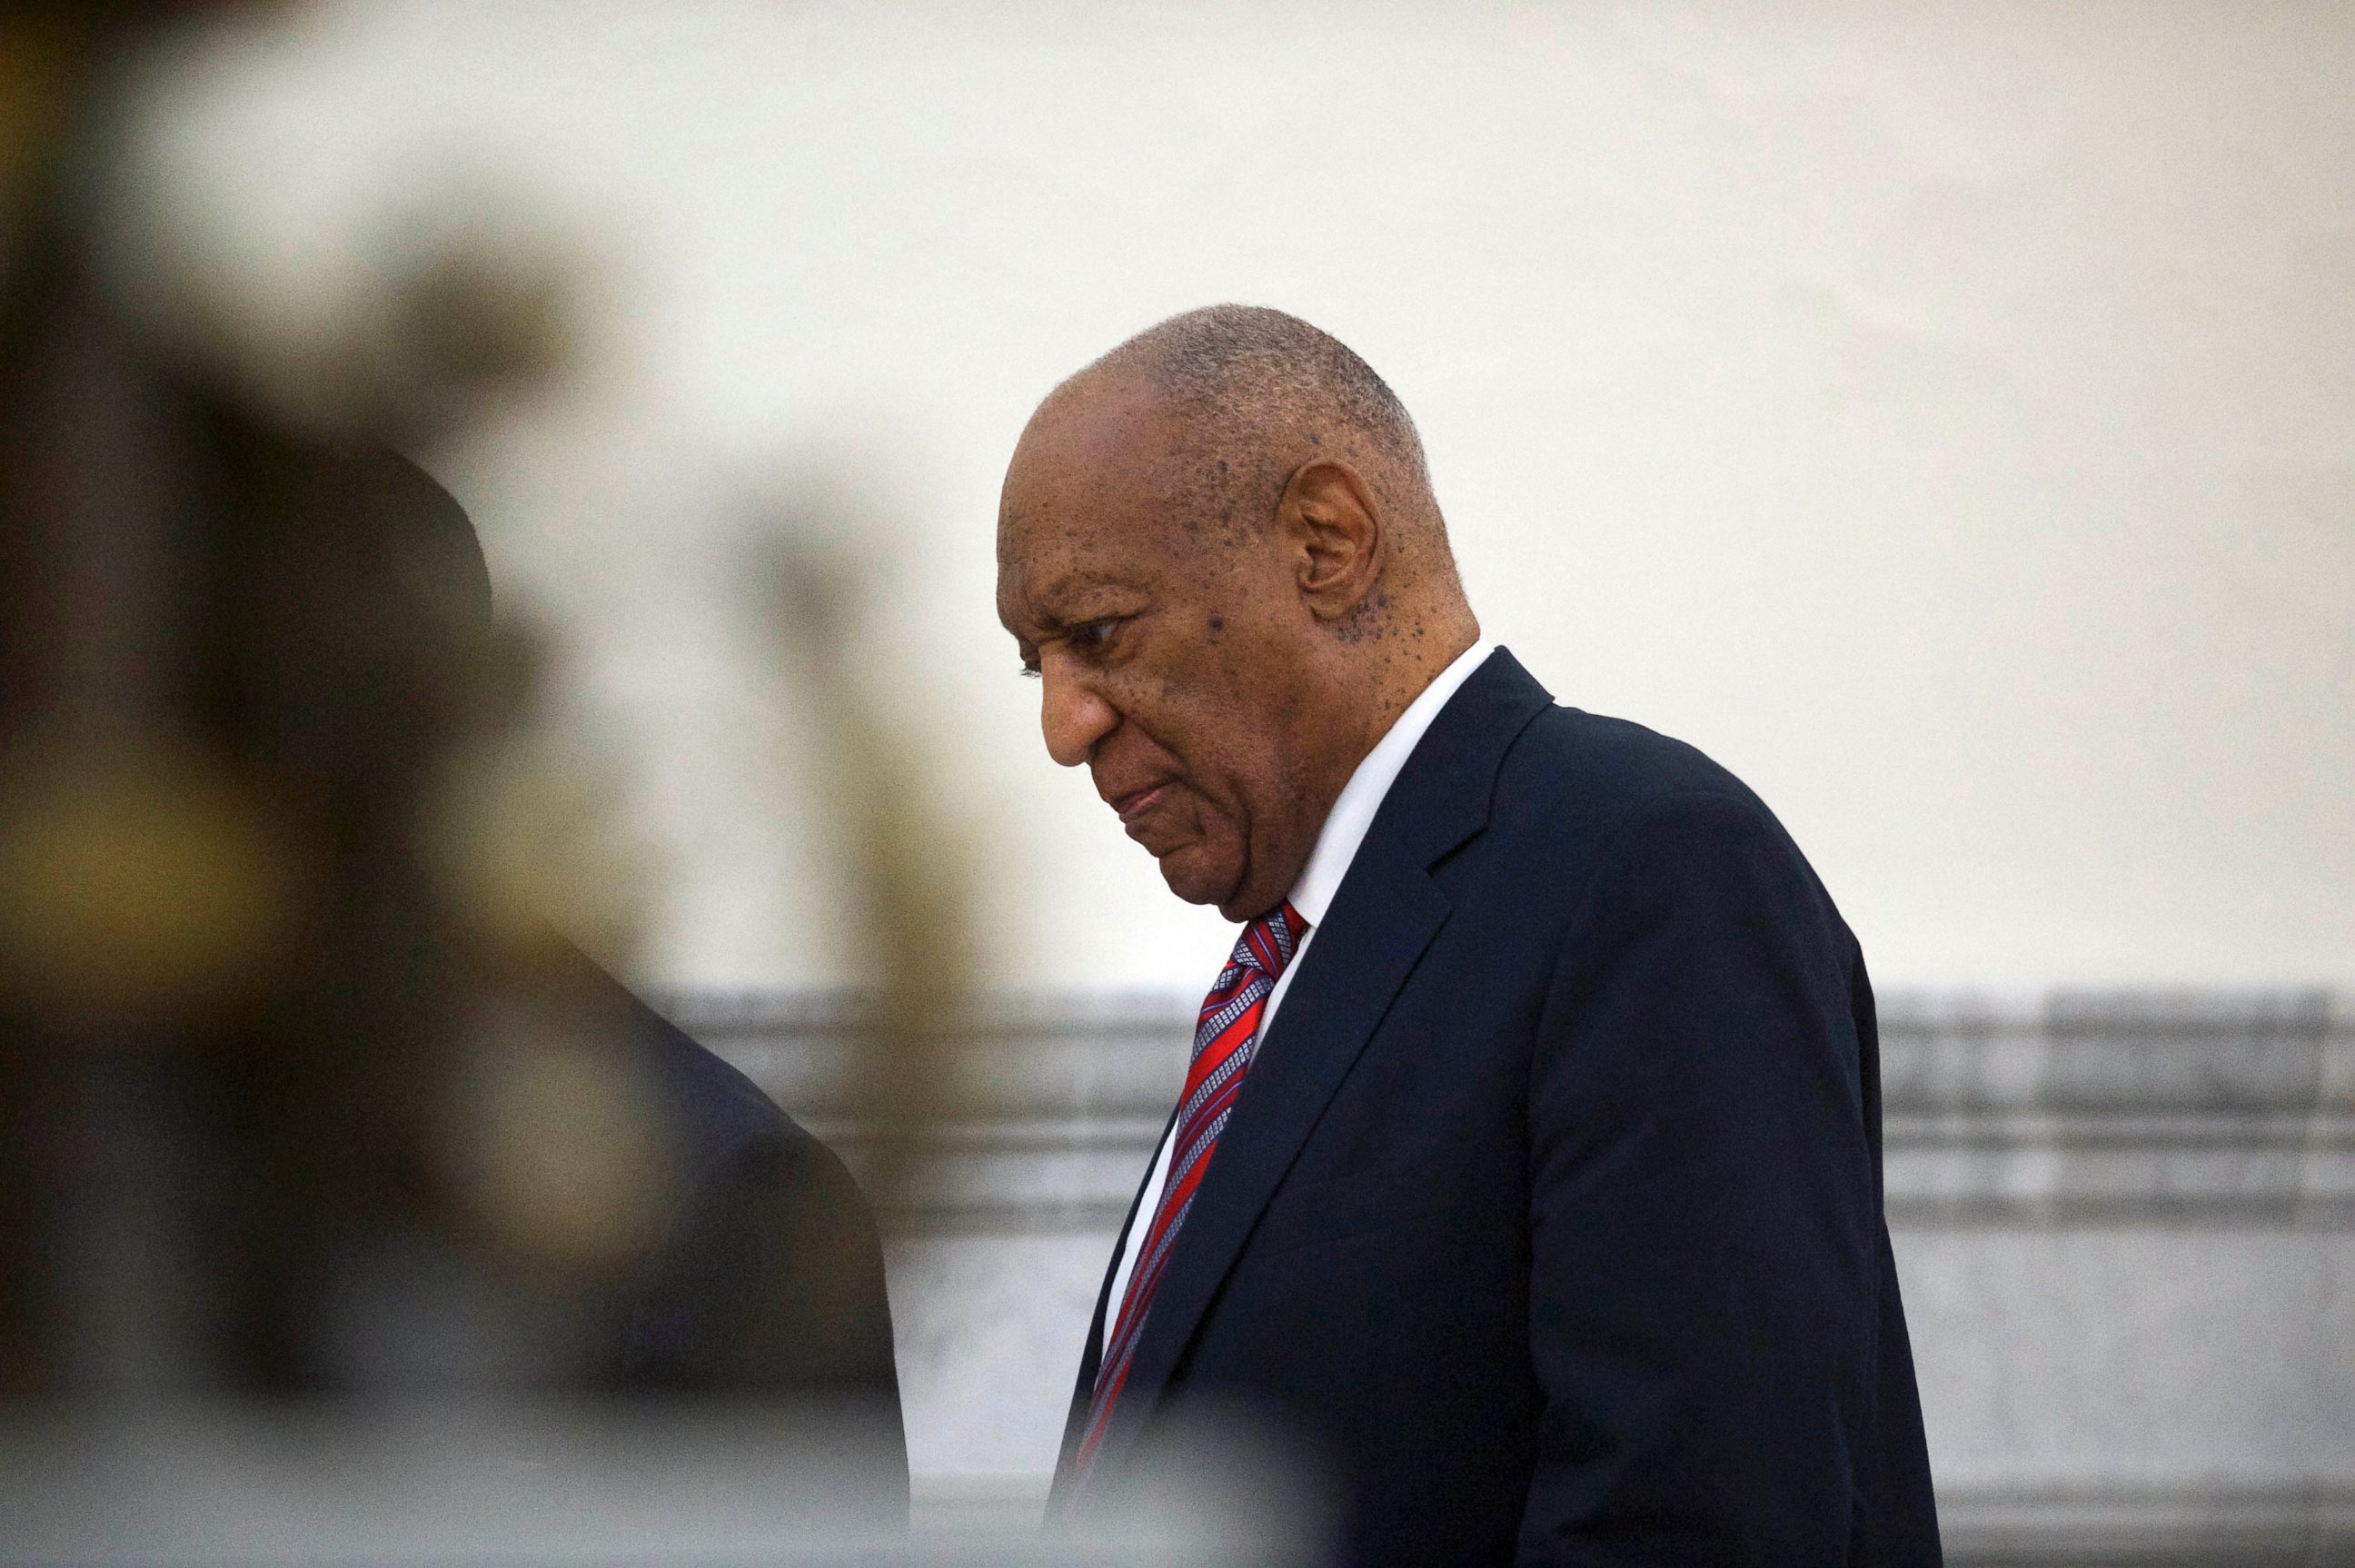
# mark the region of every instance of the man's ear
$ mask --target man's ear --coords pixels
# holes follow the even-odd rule
[[[1277,507],[1276,522],[1290,545],[1297,551],[1296,582],[1305,603],[1320,620],[1335,621],[1356,608],[1372,592],[1378,577],[1382,534],[1381,517],[1369,488],[1356,469],[1337,459],[1316,459],[1302,465],[1290,477]]]

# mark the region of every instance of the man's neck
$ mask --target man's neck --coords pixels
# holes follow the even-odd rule
[[[1359,761],[1322,817],[1307,859],[1294,879],[1290,898],[1306,919],[1319,922],[1381,804],[1437,715],[1478,667],[1480,651],[1493,646],[1476,639],[1433,676]]]
[[[1352,768],[1388,733],[1406,709],[1454,662],[1480,640],[1477,621],[1465,610],[1447,617],[1445,635],[1415,637],[1410,632],[1394,631],[1387,641],[1410,644],[1402,657],[1382,670],[1377,699]],[[1401,625],[1420,628],[1428,623],[1411,614],[1401,617]]]

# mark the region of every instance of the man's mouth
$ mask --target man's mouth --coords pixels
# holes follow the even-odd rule
[[[1115,797],[1111,804],[1124,825],[1133,825],[1166,795],[1168,786],[1166,782]]]

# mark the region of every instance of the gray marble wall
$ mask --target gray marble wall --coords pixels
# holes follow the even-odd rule
[[[2355,1563],[2355,1015],[2324,993],[1897,994],[1883,999],[1888,1206],[1913,1333],[1951,1555],[1963,1563]],[[1014,1519],[1038,1506],[1104,1258],[1182,1070],[1190,1007],[1181,997],[1005,996],[975,1019],[959,1120],[941,1130],[923,1179],[890,1217],[891,1287],[919,1496],[936,1512]],[[842,997],[794,995],[677,997],[672,1012],[858,1163],[867,1144],[847,1107],[841,1067],[854,1011]]]

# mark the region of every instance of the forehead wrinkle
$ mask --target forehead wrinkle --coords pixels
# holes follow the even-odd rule
[[[1151,470],[1119,473],[1097,469],[1060,475],[1012,501],[1002,510],[997,541],[1000,567],[1025,581],[1028,592],[1096,581],[1124,587],[1168,564],[1190,532],[1183,517],[1183,504]]]
[[[1101,589],[1136,590],[1139,585],[1117,576],[1066,565],[1048,569],[1042,578],[1037,567],[1017,567],[1012,598],[1020,608],[1020,617],[1042,632],[1060,631],[1087,617],[1082,613],[1068,617],[1049,607]]]

